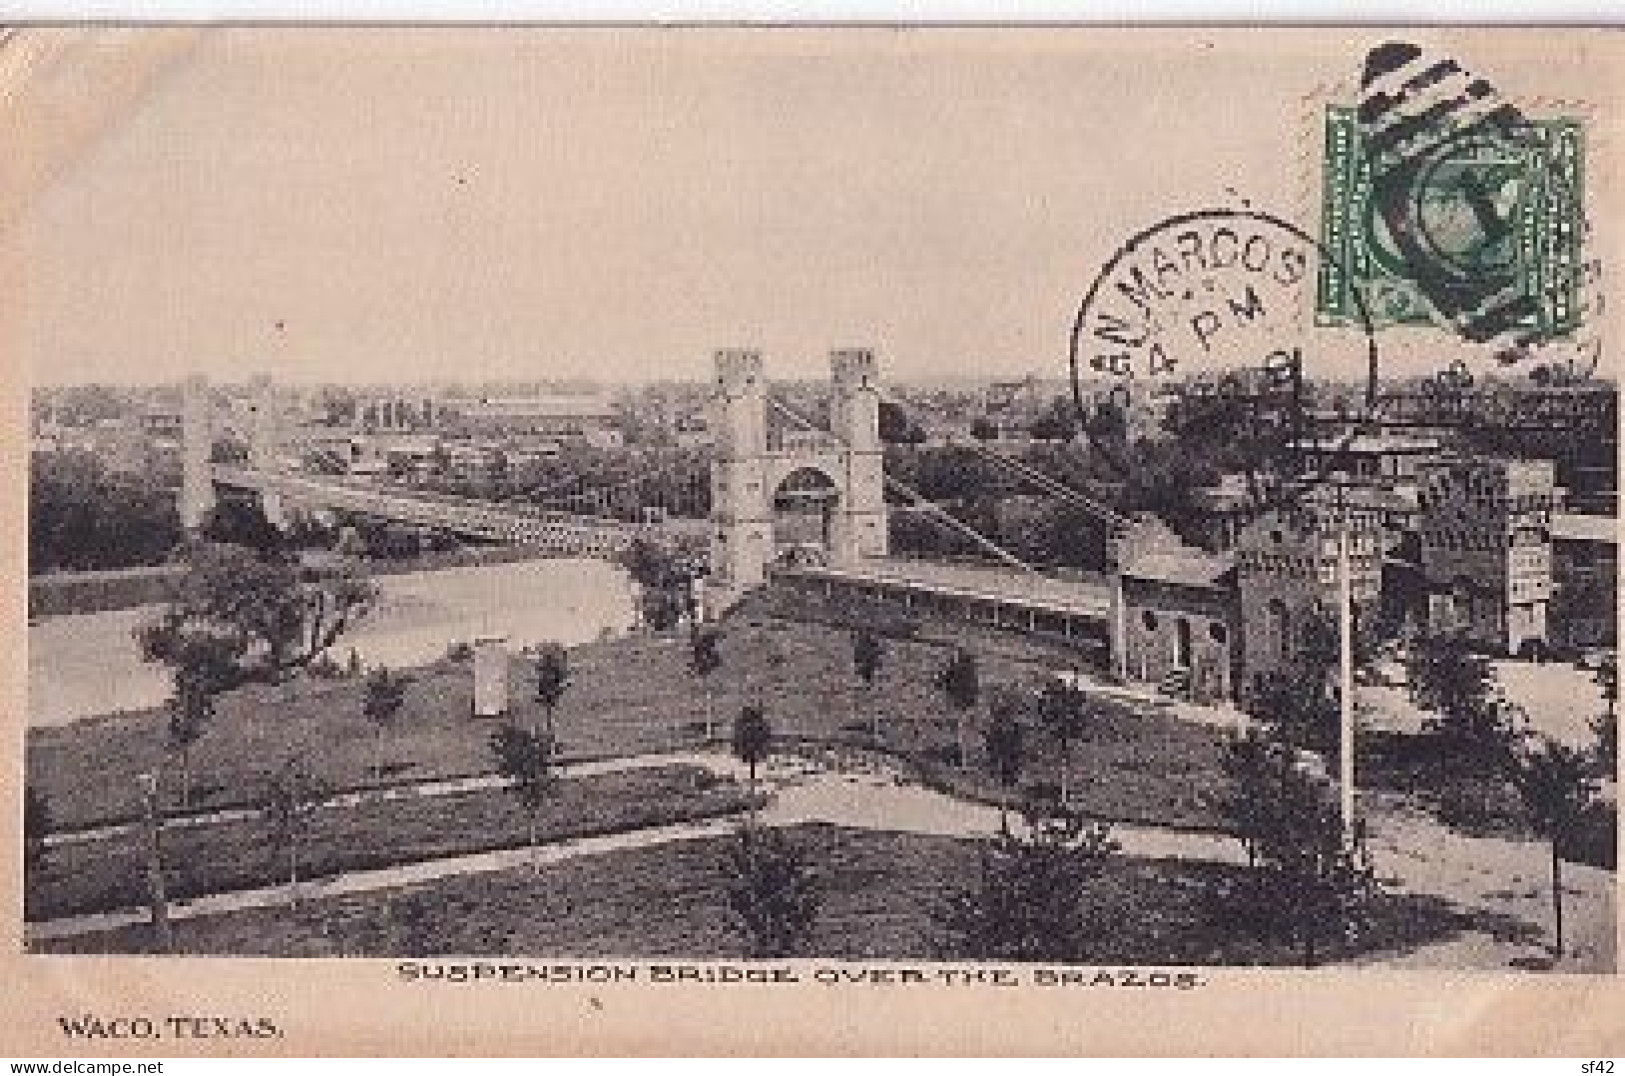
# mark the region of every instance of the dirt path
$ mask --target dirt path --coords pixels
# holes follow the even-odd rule
[[[1431,819],[1379,802],[1370,805],[1371,851],[1378,874],[1402,892],[1436,896],[1473,918],[1464,934],[1407,953],[1373,958],[1362,963],[1396,967],[1484,969],[1549,966],[1550,912],[1547,848],[1541,843],[1458,835]],[[759,820],[774,827],[822,822],[845,827],[953,837],[980,837],[998,830],[998,809],[912,784],[891,762],[871,756],[783,756],[769,758],[758,778],[771,797]],[[1597,972],[1615,965],[1613,873],[1565,863],[1565,911],[1568,954],[1559,969]],[[522,868],[532,862],[531,850],[519,848],[439,859],[335,876],[303,885],[302,898],[383,890],[464,874]],[[543,866],[578,857],[726,835],[738,824],[733,817],[551,843],[538,850],[535,861]],[[1242,863],[1240,842],[1225,836],[1116,824],[1111,829],[1125,854]],[[577,776],[689,763],[744,782],[747,767],[729,756],[711,753],[678,753],[591,762],[567,770]],[[204,896],[172,907],[171,917],[182,919],[287,903],[288,889],[282,886]],[[146,910],[136,909],[27,924],[29,940],[74,936],[145,922]],[[441,795],[501,784],[501,778],[483,777],[393,790],[395,795]]]
[[[998,810],[908,783],[894,770],[882,765],[866,772],[823,768],[795,756],[775,757],[762,768],[761,785],[773,798],[760,814],[762,824],[782,827],[811,823],[955,837],[985,836],[998,830]],[[533,861],[529,848],[517,848],[445,858],[332,876],[302,885],[303,899],[394,888],[456,875],[524,867]],[[578,857],[724,835],[738,825],[735,817],[648,828],[599,837],[552,842],[539,848],[535,862],[544,865]],[[1127,854],[1239,861],[1239,846],[1227,838],[1144,827],[1113,826],[1113,833]],[[735,759],[719,754],[685,753],[611,760],[581,765],[568,772],[580,776],[678,764],[696,765],[744,782],[748,770]],[[285,885],[203,896],[171,905],[171,918],[182,919],[287,903],[289,894]],[[26,924],[29,940],[46,940],[106,930],[148,921],[146,909],[129,909]],[[439,782],[396,794],[440,795],[501,783],[501,778],[478,778],[477,782]]]

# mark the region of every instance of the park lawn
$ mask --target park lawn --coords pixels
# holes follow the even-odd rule
[[[525,845],[528,841],[527,817],[515,796],[503,788],[453,794],[364,801],[354,806],[327,806],[314,811],[300,849],[300,877],[306,879]],[[673,765],[561,780],[537,818],[541,842],[596,835],[740,812],[750,801],[741,785],[696,766]],[[142,834],[137,828],[106,839],[55,846],[44,868],[29,872],[25,895],[26,917],[41,919],[143,906],[146,899]],[[163,838],[169,895],[175,899],[286,883],[289,875],[287,853],[275,846],[268,821],[254,818],[166,829]]]
[[[708,714],[714,740],[725,742],[731,721],[747,701],[760,701],[777,735],[795,738],[863,740],[877,714],[883,748],[922,760],[938,759],[955,741],[954,726],[934,679],[949,654],[940,643],[892,638],[874,689],[861,688],[852,671],[851,634],[837,627],[764,617],[731,619],[722,626],[722,667],[703,684],[689,669],[687,636],[634,636],[585,644],[570,651],[572,679],[556,714],[556,731],[566,758],[616,756],[697,747],[705,737]],[[374,784],[375,728],[361,714],[361,686],[355,680],[302,680],[272,687],[251,687],[222,700],[217,718],[192,750],[192,808],[214,808],[251,803],[268,776],[290,759],[300,756],[326,786],[338,790]],[[1080,808],[1103,817],[1194,827],[1218,824],[1208,804],[1221,783],[1218,733],[1149,704],[1103,717],[1074,749],[1074,788]],[[134,818],[139,810],[137,774],[163,763],[165,714],[153,712],[28,731],[28,775],[49,797],[54,828],[69,829]],[[412,671],[404,705],[382,743],[386,780],[398,783],[489,772],[492,764],[487,740],[495,722],[471,718],[472,670],[467,662],[444,661]],[[1042,671],[1011,638],[980,653],[982,683],[1030,682]],[[1029,736],[1028,783],[1056,783],[1056,753],[1036,732]],[[517,722],[540,721],[528,676],[516,661],[513,692]],[[973,766],[980,760],[980,735],[972,728]],[[973,727],[985,721],[985,707],[972,712]]]
[[[538,878],[525,868],[460,876],[392,890],[323,898],[292,907],[263,908],[175,922],[176,950],[186,953],[302,957],[355,956],[513,955],[534,958],[740,958],[748,953],[726,907],[728,839],[705,838],[590,856],[548,865]],[[823,902],[807,956],[843,959],[956,959],[955,945],[937,926],[934,912],[950,894],[976,883],[978,841],[807,824],[788,831],[809,850],[823,885]],[[1214,886],[1239,879],[1244,868],[1190,861],[1119,857],[1111,860],[1091,890],[1087,912],[1098,926],[1088,962],[1107,965],[1293,964],[1297,951],[1244,930],[1206,898]],[[1388,897],[1381,903],[1372,929],[1339,957],[1405,949],[1446,937],[1470,925],[1429,898]],[[137,926],[39,944],[39,952],[140,953],[150,948],[147,927]]]

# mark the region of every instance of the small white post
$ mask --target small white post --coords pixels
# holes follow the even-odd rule
[[[508,682],[509,664],[505,638],[501,636],[482,636],[476,640],[474,651],[474,717],[497,717],[508,713]]]

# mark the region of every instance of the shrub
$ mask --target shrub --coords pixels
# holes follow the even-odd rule
[[[822,884],[806,850],[778,829],[741,828],[730,845],[726,866],[729,879],[726,898],[733,925],[745,936],[751,957],[778,958],[791,956],[807,948],[822,901]]]
[[[984,844],[976,887],[951,895],[933,914],[944,937],[944,955],[953,958],[1068,961],[1085,960],[1102,931],[1111,928],[1093,908],[1089,893],[1118,847],[1105,824],[1085,822],[1080,816],[1057,809],[1027,813],[1029,833],[1019,836],[1007,831]]]
[[[1503,780],[1491,778],[1462,778],[1448,781],[1440,788],[1437,799],[1437,817],[1448,827],[1470,835],[1516,834],[1526,832],[1523,810],[1515,789]]]
[[[1560,838],[1558,846],[1560,856],[1566,860],[1610,871],[1617,870],[1617,805],[1601,800],[1592,802],[1580,815],[1574,827]]]

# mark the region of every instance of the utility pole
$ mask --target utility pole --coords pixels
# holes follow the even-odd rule
[[[159,774],[149,770],[138,775],[143,801],[143,823],[145,842],[146,870],[150,915],[154,944],[158,952],[167,954],[173,951],[173,936],[167,908],[167,895],[161,847],[162,822],[159,801]]]
[[[1353,614],[1350,543],[1350,522],[1345,497],[1345,484],[1340,480],[1337,485],[1338,551],[1338,603],[1340,682],[1340,739],[1339,744],[1341,813],[1345,846],[1353,847],[1356,835],[1354,703]]]

